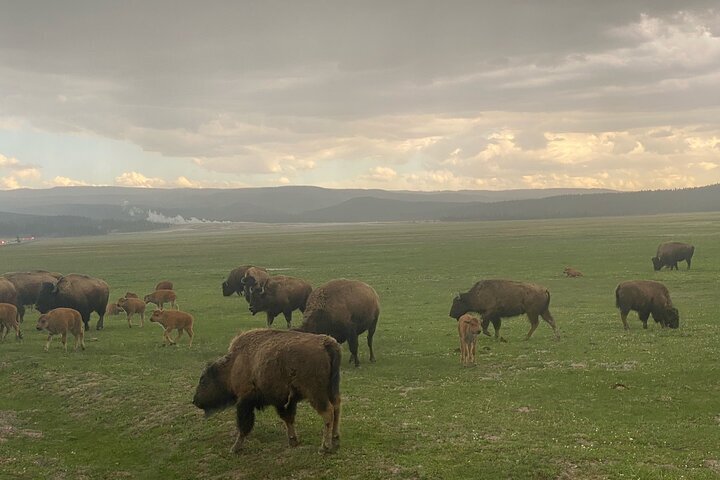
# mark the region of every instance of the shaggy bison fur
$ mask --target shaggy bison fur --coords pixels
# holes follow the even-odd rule
[[[643,323],[643,328],[647,329],[647,321],[651,314],[654,320],[663,327],[679,328],[679,312],[672,304],[668,290],[664,285],[658,282],[646,280],[635,280],[620,283],[617,287],[615,293],[617,307],[620,311],[621,317],[625,330],[629,330],[627,319],[628,313],[632,310],[637,312],[640,319]]]
[[[7,273],[2,275],[14,285],[17,292],[17,301],[13,302],[17,306],[21,322],[24,320],[25,306],[30,305],[36,305],[43,283],[56,283],[62,276],[61,274],[42,270],[35,270],[37,271]]]
[[[95,312],[100,316],[95,329],[101,331],[109,297],[109,288],[106,282],[100,279],[84,275],[70,274],[60,278],[56,283],[49,282],[43,283],[37,298],[37,308],[42,313],[46,313],[55,308],[64,307],[78,310],[87,331],[89,328],[90,313]]]
[[[259,267],[255,267],[251,265],[244,265],[246,266],[241,266],[234,269],[230,272],[227,278],[222,284],[222,288],[223,296],[227,297],[236,293],[239,295],[245,295],[244,286],[242,282],[248,269],[253,268],[264,270]],[[249,297],[247,295],[245,299],[249,301]]]
[[[656,256],[651,259],[653,264],[654,270],[658,271],[666,266],[672,269],[678,270],[677,262],[686,261],[688,270],[690,269],[692,257],[694,253],[694,246],[689,244],[677,242],[669,242],[658,245]]]
[[[288,276],[278,275],[269,278],[265,285],[253,287],[250,292],[249,309],[254,315],[260,312],[266,312],[267,327],[271,326],[276,316],[282,313],[287,323],[287,328],[291,328],[292,312],[297,309],[304,313],[306,306],[307,300],[312,290],[312,286],[304,280]]]
[[[356,367],[359,366],[358,351],[358,336],[367,330],[367,340],[370,356],[370,362],[374,362],[375,358],[372,344],[380,312],[379,297],[373,288],[362,282],[353,280],[337,279],[329,282],[312,291],[308,298],[302,325],[298,330],[313,333],[330,335],[341,344],[347,340],[351,354],[350,362],[354,362]]]
[[[239,334],[231,342],[228,353],[206,367],[202,374],[193,399],[193,404],[204,411],[206,416],[235,404],[238,432],[232,451],[238,454],[242,449],[244,441],[253,428],[256,410],[272,405],[286,425],[289,446],[296,446],[298,441],[294,426],[297,403],[305,399],[323,417],[324,427],[321,446],[321,452],[333,452],[339,447],[339,426],[341,406],[340,387],[340,369],[341,351],[337,342],[328,336],[281,330],[258,329]]]
[[[481,315],[483,334],[489,335],[487,328],[491,322],[494,326],[495,338],[499,339],[499,332],[501,325],[501,318],[526,314],[531,324],[530,329],[526,336],[526,340],[531,338],[539,323],[538,317],[542,317],[552,328],[556,338],[560,338],[554,319],[549,311],[550,293],[546,288],[536,284],[504,280],[484,280],[476,283],[468,292],[459,294],[454,298],[449,315],[453,318],[458,319],[467,312],[476,312]]]

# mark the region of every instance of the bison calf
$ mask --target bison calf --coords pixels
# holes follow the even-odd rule
[[[204,411],[207,416],[214,412],[236,404],[238,434],[231,451],[237,453],[241,451],[244,441],[254,426],[255,410],[272,405],[286,425],[288,442],[291,447],[299,445],[294,425],[298,401],[306,400],[322,416],[324,424],[321,447],[321,452],[333,452],[339,447],[339,425],[341,409],[340,386],[340,373],[341,351],[338,343],[332,337],[284,330],[260,329],[242,333],[234,338],[227,354],[207,366],[202,374],[193,399],[193,404]]]
[[[169,281],[161,281],[155,286],[155,290],[173,290],[174,286],[173,282]]]
[[[461,357],[461,364],[465,366],[475,363],[475,357],[477,337],[481,330],[478,318],[465,314],[458,319],[458,331],[460,339]]]
[[[499,333],[501,325],[501,318],[526,314],[531,324],[530,329],[526,336],[526,340],[529,340],[539,324],[539,317],[543,318],[552,328],[556,339],[560,339],[554,319],[549,310],[550,294],[546,288],[536,284],[504,280],[484,280],[476,283],[468,292],[459,294],[453,300],[449,316],[456,319],[468,312],[478,312],[482,318],[482,329],[484,334],[489,335],[487,328],[492,322],[495,332],[495,338],[501,340]]]
[[[0,341],[3,341],[11,329],[15,331],[16,337],[18,340],[22,339],[22,333],[19,327],[19,316],[17,307],[15,305],[7,303],[0,303]]]
[[[128,327],[132,327],[131,317],[136,313],[140,315],[140,326],[143,327],[144,325],[144,316],[146,307],[146,303],[140,299],[130,297],[132,298],[123,298],[119,299],[117,304],[121,308],[126,312],[127,316]]]
[[[581,277],[583,276],[582,272],[579,271],[571,267],[564,267],[566,268],[562,272],[569,278],[574,278]]]
[[[179,308],[176,303],[177,296],[173,290],[161,289],[162,290],[157,290],[149,294],[144,297],[144,302],[156,304],[160,309],[163,309],[166,302],[170,303],[172,308]]]
[[[665,286],[658,282],[646,280],[624,281],[618,285],[615,292],[616,304],[620,311],[621,317],[625,330],[629,330],[627,315],[632,310],[636,311],[643,324],[643,328],[647,329],[647,320],[651,314],[654,320],[663,327],[679,328],[679,314],[677,309],[673,307],[669,292]]]
[[[158,323],[164,327],[163,337],[164,339],[163,346],[166,342],[174,346],[185,331],[190,338],[189,345],[191,348],[194,334],[193,329],[193,317],[188,313],[175,310],[155,310],[149,321]],[[174,340],[169,336],[174,329],[178,330],[178,334]]]
[[[67,336],[68,332],[72,333],[75,338],[74,350],[77,350],[79,344],[85,351],[84,336],[84,327],[81,314],[76,309],[60,307],[51,310],[39,317],[36,327],[39,331],[44,330],[48,331],[49,335],[44,350],[48,351],[51,340],[53,335],[60,334],[63,347],[67,352]]]

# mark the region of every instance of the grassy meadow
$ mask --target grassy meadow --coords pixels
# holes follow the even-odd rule
[[[511,222],[374,224],[362,225],[213,226],[177,231],[47,240],[0,249],[0,271],[40,269],[97,276],[109,282],[112,300],[129,290],[143,295],[164,278],[175,282],[180,308],[195,315],[195,342],[190,349],[185,336],[176,347],[162,347],[162,328],[146,321],[144,328],[128,328],[123,316],[107,317],[103,331],[96,332],[94,314],[84,351],[64,353],[56,337],[48,354],[43,351],[46,334],[35,331],[36,310],[27,313],[21,343],[9,336],[0,346],[0,478],[25,479],[188,479],[341,478],[345,479],[578,478],[718,478],[720,467],[720,214]],[[222,298],[220,285],[232,268],[247,263],[265,266],[276,272],[306,278],[316,286],[339,276],[366,281],[380,293],[382,310],[375,340],[376,364],[369,364],[364,334],[360,340],[360,369],[349,366],[347,346],[343,348],[341,448],[335,455],[318,455],[322,420],[305,402],[300,404],[296,423],[301,446],[288,449],[283,424],[272,408],[260,413],[242,456],[230,454],[235,432],[233,408],[207,419],[190,402],[203,365],[223,354],[237,331],[264,326],[264,313],[253,317],[241,297]],[[542,321],[531,341],[522,340],[530,325],[524,316],[503,320],[502,334],[507,344],[479,337],[476,368],[461,368],[456,322],[447,316],[453,296],[483,278],[504,278],[537,282],[548,287],[561,338],[556,342],[548,325]],[[653,279],[665,282],[681,315],[681,329],[668,331],[651,321],[646,331],[634,312],[629,317],[631,332],[624,332],[614,301],[614,286],[627,279]],[[653,272],[650,259],[659,243],[671,240],[686,241],[697,246],[692,270]],[[561,274],[569,264],[586,276],[570,280]],[[286,326],[281,315],[274,327]]]

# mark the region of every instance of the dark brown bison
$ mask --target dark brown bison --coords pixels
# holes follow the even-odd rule
[[[290,328],[292,319],[292,312],[297,309],[304,313],[308,297],[312,290],[311,284],[303,280],[293,277],[279,275],[272,277],[263,285],[251,288],[249,308],[253,315],[262,312],[266,312],[267,320],[267,327],[271,326],[276,316],[282,313],[286,320],[288,329]]]
[[[161,281],[155,286],[155,290],[173,290],[173,282],[169,281]]]
[[[251,265],[244,265],[246,266],[241,266],[234,269],[230,272],[227,278],[222,284],[222,288],[223,296],[227,297],[236,293],[239,295],[244,295],[244,286],[242,282],[248,269],[253,268],[264,270],[259,267],[254,267]],[[249,296],[245,298],[249,301]]]
[[[243,291],[246,299],[249,303],[250,292],[253,287],[261,287],[267,282],[270,277],[270,275],[266,269],[258,267],[251,267],[246,270],[244,277],[240,280],[243,287]]]
[[[354,362],[356,367],[359,366],[358,351],[358,335],[366,331],[371,363],[375,361],[373,349],[373,338],[377,325],[380,309],[378,295],[372,287],[360,281],[341,279],[331,281],[312,291],[308,298],[302,324],[298,330],[313,333],[330,335],[340,343],[347,341],[351,353],[350,362]]]
[[[666,266],[672,269],[678,270],[678,262],[683,261],[687,261],[687,269],[689,270],[691,266],[691,260],[694,253],[694,246],[689,244],[677,242],[669,242],[658,245],[656,256],[651,259],[653,264],[654,270],[657,271]]]
[[[499,333],[502,318],[526,314],[531,324],[530,329],[526,336],[526,340],[531,338],[539,323],[539,315],[552,327],[555,337],[559,339],[559,335],[554,319],[549,310],[550,294],[547,288],[531,283],[520,282],[505,280],[484,280],[476,283],[468,292],[458,294],[453,301],[449,316],[456,319],[468,312],[478,312],[482,318],[483,334],[489,335],[487,328],[492,322],[495,332],[495,338],[500,340]]]
[[[90,313],[95,312],[100,316],[95,329],[102,330],[109,296],[109,288],[106,282],[100,279],[81,274],[70,274],[60,278],[56,283],[47,282],[42,284],[37,300],[37,308],[43,314],[53,309],[61,307],[71,308],[79,311],[86,330],[89,329]]]
[[[669,292],[665,286],[658,282],[646,280],[624,281],[618,285],[615,292],[616,305],[620,310],[621,318],[625,330],[629,330],[627,315],[632,310],[636,311],[643,324],[643,328],[647,329],[647,320],[651,314],[654,320],[663,327],[679,328],[679,311],[673,307]]]
[[[252,430],[255,418],[255,410],[272,405],[286,425],[289,446],[297,446],[298,441],[294,426],[297,403],[305,399],[323,417],[324,425],[321,452],[333,452],[339,447],[339,424],[341,409],[340,384],[340,371],[341,351],[337,342],[328,336],[281,330],[259,329],[242,333],[234,338],[227,354],[207,366],[202,374],[193,399],[193,404],[204,411],[206,415],[236,404],[238,434],[231,451],[238,453],[242,450],[244,440]]]
[[[62,276],[61,274],[42,270],[35,270],[37,271],[7,273],[2,275],[14,285],[17,292],[17,300],[15,303],[17,307],[21,322],[24,320],[25,306],[30,305],[36,305],[43,283],[56,283]]]
[[[16,288],[14,284],[6,278],[0,276],[0,303],[5,303],[15,305],[17,306],[18,300],[18,293]]]

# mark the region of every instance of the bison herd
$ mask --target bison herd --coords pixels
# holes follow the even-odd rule
[[[366,331],[370,362],[374,362],[373,340],[380,312],[379,296],[370,285],[357,280],[335,279],[314,289],[303,279],[282,275],[272,275],[264,268],[245,264],[232,270],[222,285],[222,294],[227,297],[237,294],[245,299],[252,315],[265,311],[267,328],[240,333],[231,341],[228,353],[208,365],[202,373],[192,403],[207,414],[235,405],[238,431],[232,450],[238,453],[253,427],[255,410],[272,405],[286,425],[289,446],[298,445],[294,424],[298,401],[307,400],[323,419],[321,452],[332,452],[339,447],[340,395],[340,344],[348,341],[350,362],[359,367],[358,337]],[[128,327],[132,327],[131,316],[138,314],[143,327],[146,304],[157,305],[149,320],[163,326],[163,344],[173,345],[186,332],[191,347],[194,335],[192,315],[179,310],[172,282],[162,281],[142,300],[129,291],[115,303],[109,303],[109,287],[105,281],[85,275],[39,271],[7,273],[0,277],[0,340],[13,330],[19,340],[23,336],[20,327],[27,306],[35,306],[41,314],[35,327],[48,332],[47,351],[53,335],[60,335],[66,351],[68,332],[75,337],[75,348],[85,349],[84,332],[88,330],[91,312],[99,314],[96,330],[102,330],[105,315],[125,312]],[[531,283],[493,279],[480,281],[453,299],[449,315],[458,320],[462,365],[473,364],[477,337],[480,332],[489,336],[488,326],[493,324],[495,339],[500,340],[501,319],[525,314],[531,323],[525,338],[530,339],[542,318],[559,338],[557,326],[549,309],[551,296],[547,288]],[[619,283],[614,294],[624,328],[628,330],[627,315],[635,310],[646,329],[649,315],[663,327],[679,328],[679,315],[665,286],[656,281],[636,280]],[[673,242],[660,245],[652,261],[655,271],[665,266],[676,270],[678,261],[686,261],[689,270],[694,250],[692,245]],[[282,313],[288,330],[271,329],[274,319]],[[302,324],[292,329],[292,314],[296,309],[302,313]],[[571,279],[583,276],[576,270],[568,266],[563,273]],[[173,330],[178,332],[175,338],[170,337]]]

